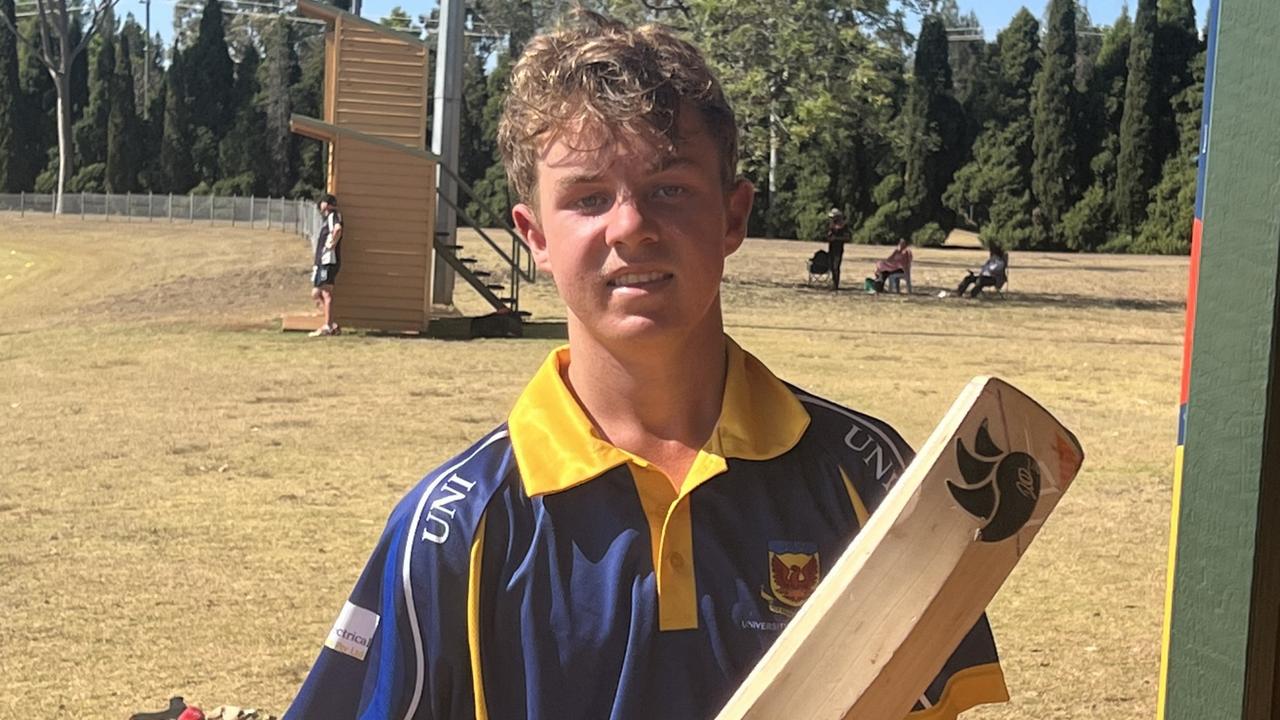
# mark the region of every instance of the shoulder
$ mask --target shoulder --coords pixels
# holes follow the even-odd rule
[[[419,545],[437,546],[438,551],[465,552],[490,500],[503,484],[513,479],[516,473],[508,429],[504,422],[465,450],[446,461],[429,473],[401,499],[393,512],[388,525],[408,532],[416,553]]]
[[[894,427],[881,419],[844,406],[796,387],[789,386],[810,416],[810,426],[803,441],[811,446],[813,452],[831,456],[849,475],[851,480],[867,502],[868,507],[873,507],[886,490],[893,485],[914,456],[914,452]]]

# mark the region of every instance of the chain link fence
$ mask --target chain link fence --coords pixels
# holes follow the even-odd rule
[[[295,233],[309,240],[313,238],[320,221],[319,211],[311,201],[280,198],[224,197],[208,195],[65,193],[63,197],[63,216],[100,219],[105,221],[195,223],[241,226]],[[0,211],[27,213],[52,213],[56,205],[55,194],[32,193],[0,194]]]

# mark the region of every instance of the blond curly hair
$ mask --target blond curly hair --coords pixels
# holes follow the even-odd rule
[[[721,86],[698,49],[660,24],[646,24],[633,28],[599,14],[578,8],[555,30],[532,38],[513,68],[498,132],[498,141],[510,185],[521,202],[534,203],[537,183],[536,162],[545,144],[570,133],[576,142],[584,136],[600,140],[600,145],[576,150],[598,150],[621,139],[640,138],[659,144],[660,150],[674,152],[681,107],[691,107],[700,112],[708,131],[719,145],[722,177],[727,190],[736,178],[738,155],[738,133],[734,115]]]

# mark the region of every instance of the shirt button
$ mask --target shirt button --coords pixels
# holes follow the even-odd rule
[[[670,564],[672,568],[678,571],[683,569],[685,565],[685,561],[682,555],[678,553],[673,553],[670,558]]]

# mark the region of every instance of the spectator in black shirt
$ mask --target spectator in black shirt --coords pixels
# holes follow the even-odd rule
[[[339,245],[342,234],[342,220],[337,208],[337,200],[332,194],[326,194],[319,200],[318,207],[322,217],[315,244],[312,298],[323,311],[324,323],[321,327],[309,334],[314,337],[340,334],[340,328],[332,319],[332,301],[335,281],[340,267],[340,254]]]
[[[851,233],[843,212],[837,208],[833,208],[828,213],[829,223],[826,235],[833,291],[838,291],[840,282],[840,273],[845,244],[851,240]]]

